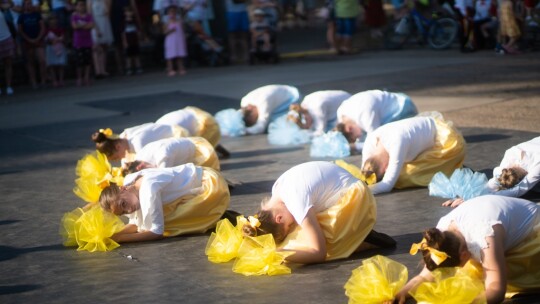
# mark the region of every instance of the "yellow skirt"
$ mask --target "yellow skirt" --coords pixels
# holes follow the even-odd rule
[[[465,140],[459,131],[453,126],[452,122],[448,122],[442,119],[435,119],[437,133],[434,146],[418,155],[417,158],[410,162],[404,164],[394,188],[399,189],[414,187],[424,187],[428,185],[433,177],[437,172],[442,171],[446,176],[450,176],[456,169],[462,167],[465,156]]]
[[[230,195],[226,181],[218,172],[210,168],[203,167],[202,186],[203,192],[195,196],[191,195],[182,197],[171,203],[163,205],[165,228],[164,236],[169,237],[183,234],[198,233],[202,233],[213,227],[228,208],[230,200]]]
[[[336,205],[328,209],[317,214],[318,221],[323,231],[326,240],[327,252],[326,261],[349,257],[360,245],[372,229],[375,223],[376,217],[376,208],[375,199],[368,187],[360,181],[350,186]],[[306,248],[305,236],[302,233],[301,227],[297,226],[295,230],[289,234],[280,247],[290,250]]]
[[[520,293],[530,291],[540,292],[540,223],[537,223],[530,236],[514,248],[505,253],[507,266],[507,277],[508,281],[507,296],[511,293]]]
[[[218,124],[212,115],[196,107],[189,106],[184,109],[192,111],[196,115],[197,121],[197,134],[191,136],[199,136],[205,138],[214,147],[218,145],[220,141],[221,137],[220,129]]]
[[[205,139],[201,137],[192,137],[188,138],[195,144],[195,155],[193,163],[198,166],[207,167],[211,168],[218,171],[220,170],[220,163],[217,155],[212,145]]]

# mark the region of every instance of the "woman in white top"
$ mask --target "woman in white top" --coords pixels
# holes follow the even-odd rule
[[[540,288],[540,264],[536,261],[540,260],[540,211],[537,205],[527,200],[491,195],[477,197],[467,201],[439,220],[437,227],[426,230],[423,234],[424,238],[421,243],[413,245],[421,251],[426,266],[419,275],[410,280],[400,292],[397,297],[400,303],[404,303],[409,291],[416,287],[419,283],[433,279],[431,271],[439,267],[449,267],[464,266],[469,259],[473,260],[473,265],[483,269],[483,279],[486,287],[485,295],[488,303],[498,303],[503,301],[506,291],[517,292]]]
[[[300,106],[296,104],[290,106],[290,111],[288,115],[288,119],[296,123],[300,128],[313,130],[315,135],[320,135],[334,128],[337,123],[337,110],[344,100],[348,99],[352,95],[344,91],[338,90],[329,90],[325,91],[318,91],[305,96]]]
[[[250,92],[241,99],[241,110],[243,114],[247,134],[261,134],[265,132],[270,122],[281,116],[287,114],[290,105],[298,102],[300,95],[298,89],[294,87],[285,85],[268,85],[256,89]]]
[[[337,117],[338,121],[337,130],[343,133],[350,143],[354,143],[361,140],[364,134],[372,132],[380,126],[384,124],[402,119],[412,117],[418,114],[417,108],[408,96],[402,93],[396,93],[378,90],[371,90],[358,93],[343,102],[337,111]],[[357,145],[356,149],[361,150],[361,145]]]
[[[139,151],[135,154],[134,161],[123,164],[123,174],[133,173],[148,168],[164,168],[173,167],[188,163],[192,163],[198,166],[205,167],[209,167],[215,170],[220,170],[219,160],[215,151],[208,141],[201,137],[190,137],[186,138],[166,138],[152,142],[146,145]]]
[[[519,197],[531,190],[540,192],[540,136],[531,140],[512,147],[506,151],[500,165],[493,170],[493,177],[488,182],[488,187],[492,190],[494,194],[506,196]]]
[[[365,176],[369,176],[374,173],[378,182],[369,186],[374,194],[389,192],[394,188],[404,188],[418,186],[427,186],[433,175],[439,171],[449,174],[462,165],[465,153],[465,143],[463,137],[450,125],[440,119],[429,117],[415,117],[389,123],[368,134],[363,148],[362,161],[362,170]]]
[[[113,240],[120,243],[154,240],[166,237],[189,233],[202,233],[214,226],[228,207],[230,197],[227,185],[221,175],[212,169],[200,167],[190,164],[169,168],[150,168],[126,176],[122,188],[112,184],[104,189],[100,196],[99,203],[102,208],[119,216],[126,215],[129,219],[129,223],[119,232],[112,236]]]
[[[219,143],[221,139],[221,134],[219,125],[215,119],[211,114],[196,107],[189,106],[166,114],[156,120],[156,124],[162,124],[176,126],[185,129],[185,136],[193,136],[202,137],[212,144],[212,145],[221,156],[227,157],[231,154]]]
[[[114,134],[111,129],[101,129],[92,135],[92,140],[95,142],[97,150],[106,155],[109,160],[114,161],[118,161],[122,159],[126,161],[130,161],[133,159],[133,155],[142,149],[147,144],[161,139],[173,137],[184,137],[184,130],[175,126],[152,123],[147,123],[141,125],[125,129],[121,134]]]
[[[281,175],[273,185],[271,198],[262,204],[261,210],[257,213],[260,224],[257,228],[246,224],[243,228],[245,233],[251,236],[270,233],[283,250],[291,250],[296,252],[287,258],[288,261],[300,263],[315,263],[347,257],[354,252],[365,247],[360,247],[366,239],[375,223],[376,213],[375,199],[365,184],[354,177],[341,167],[329,162],[316,161],[300,164],[290,169]],[[392,246],[396,243],[389,236],[385,236],[386,246]]]

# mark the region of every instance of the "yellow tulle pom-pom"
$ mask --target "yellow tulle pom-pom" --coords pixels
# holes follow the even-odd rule
[[[111,213],[104,211],[99,207],[95,206],[86,211],[80,208],[78,208],[64,215],[59,233],[64,237],[64,246],[78,246],[78,250],[84,250],[92,252],[97,251],[109,251],[114,249],[120,245],[112,240],[111,236],[123,229],[124,224],[119,217]]]
[[[349,297],[349,303],[364,303],[368,304],[382,303],[386,301],[393,301],[395,296],[407,282],[408,278],[408,272],[406,266],[383,256],[378,255],[363,261],[361,266],[352,271],[352,275],[344,286],[346,295]]]
[[[238,251],[238,257],[233,266],[233,272],[239,273],[247,276],[256,275],[264,275],[266,274],[271,276],[291,273],[291,269],[283,264],[284,259],[295,252],[280,252],[276,251],[275,242],[271,234],[267,234],[256,237],[245,237]]]
[[[123,179],[120,168],[113,168],[108,161],[106,155],[97,151],[94,153],[88,154],[78,161],[76,168],[76,174],[78,177],[75,181],[75,185],[73,192],[80,198],[89,203],[94,203],[98,202],[102,189],[111,182],[121,185],[123,184]]]
[[[216,232],[212,233],[206,247],[205,252],[208,257],[208,260],[215,263],[222,263],[227,262],[237,257],[239,249],[243,239],[243,236],[241,231],[232,225],[232,223],[227,219],[222,219],[216,225]]]
[[[455,304],[466,303],[486,303],[484,295],[484,285],[482,280],[478,277],[470,272],[467,268],[456,267],[454,268],[440,268],[433,271],[432,274],[435,279],[433,282],[423,282],[415,289],[410,292],[411,296],[420,304],[435,303]]]

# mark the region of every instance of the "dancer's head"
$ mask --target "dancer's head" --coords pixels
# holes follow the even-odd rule
[[[117,135],[113,133],[111,129],[101,129],[93,134],[92,135],[92,141],[94,141],[96,145],[96,149],[102,153],[106,155],[109,160],[116,161],[122,159],[125,155],[125,153],[128,149],[128,145],[121,139]]]
[[[289,108],[289,112],[287,115],[287,119],[298,125],[301,129],[307,129],[311,128],[313,121],[311,116],[307,110],[303,108],[298,104],[292,104]]]
[[[353,143],[362,136],[362,129],[354,122],[350,120],[346,119],[336,125],[335,130],[342,133],[345,137],[349,143]]]
[[[155,166],[147,162],[138,160],[137,160],[130,162],[126,162],[122,167],[122,175],[125,176],[129,174],[134,173],[147,168],[154,168]]]
[[[446,231],[442,231],[436,228],[431,228],[423,231],[423,239],[421,243],[412,246],[416,245],[422,254],[427,269],[431,271],[441,267],[452,267],[463,266],[471,256],[464,241],[460,239],[460,238],[456,232],[450,230]]]
[[[242,227],[244,235],[251,236],[256,236],[266,234],[272,234],[276,243],[281,243],[297,224],[294,218],[283,203],[284,202],[274,202],[270,203],[271,200],[265,199],[261,204],[261,210],[255,215],[261,224],[257,227],[247,224]]]
[[[514,166],[516,167],[513,167],[502,169],[502,172],[498,179],[499,184],[501,189],[508,189],[512,188],[520,182],[527,175],[527,171],[524,169],[520,167]]]
[[[100,195],[99,199],[99,203],[102,208],[106,211],[112,212],[116,215],[120,215],[132,213],[140,209],[140,203],[138,195],[138,190],[134,185],[130,186],[126,186],[118,187],[116,184],[112,183],[103,190]]]
[[[243,115],[243,119],[246,127],[250,127],[254,125],[257,122],[258,118],[258,110],[256,106],[252,105],[248,105],[246,106],[241,108],[242,113]]]

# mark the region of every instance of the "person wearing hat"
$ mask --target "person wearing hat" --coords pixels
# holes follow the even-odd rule
[[[250,25],[251,39],[251,52],[255,51],[258,42],[261,41],[263,42],[262,50],[269,51],[271,48],[270,37],[271,39],[270,32],[271,28],[270,23],[266,20],[265,16],[266,16],[265,12],[261,9],[255,9],[253,13],[253,20]]]

